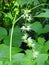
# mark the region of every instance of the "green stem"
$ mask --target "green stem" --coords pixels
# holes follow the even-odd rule
[[[24,16],[22,14],[14,23],[14,24],[18,21]]]
[[[12,60],[12,39],[14,27],[14,23],[12,26],[11,32],[10,41],[10,64]]]
[[[11,65],[12,59],[12,39],[14,28],[15,23],[19,20],[20,20],[23,15],[21,15],[16,21],[16,13],[14,19],[12,23],[13,23],[11,31],[10,40],[10,65]]]
[[[11,65],[12,59],[12,39],[14,28],[14,23],[16,19],[16,14],[15,14],[12,24],[12,26],[10,38],[10,65]]]

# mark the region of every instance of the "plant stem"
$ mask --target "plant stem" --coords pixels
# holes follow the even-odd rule
[[[14,24],[18,21],[24,16],[22,14],[14,23]]]
[[[12,39],[14,27],[14,23],[12,26],[11,32],[10,41],[10,63],[11,65],[12,57]]]
[[[16,21],[16,14],[14,18],[14,19],[12,23],[13,23],[11,31],[10,40],[10,65],[11,65],[12,59],[12,40],[14,28],[15,23],[19,20],[20,20],[23,15],[21,15]]]
[[[16,19],[16,13],[12,23],[12,27],[10,37],[10,65],[11,65],[12,59],[12,39],[14,28],[15,23],[14,25],[14,23]]]

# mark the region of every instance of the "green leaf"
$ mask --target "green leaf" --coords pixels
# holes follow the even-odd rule
[[[48,59],[45,64],[45,65],[49,65],[49,59]]]
[[[44,45],[38,44],[40,43],[36,43],[35,50],[40,52],[41,53],[45,53],[45,49],[43,48],[45,48]]]
[[[11,20],[10,19],[5,17],[4,19],[4,23],[5,27],[12,25],[11,24]]]
[[[35,16],[36,17],[45,18],[49,18],[49,9],[42,9],[46,12],[41,12],[41,13]]]
[[[43,29],[43,33],[48,33],[49,31],[49,24],[45,25],[45,27]]]
[[[49,48],[49,39],[45,44],[45,51],[48,52]]]
[[[45,62],[48,58],[48,54],[40,54],[37,59],[37,65],[46,65],[44,64]]]
[[[4,58],[9,58],[9,50],[8,46],[7,46],[3,44],[1,45],[0,46],[0,60],[2,60]]]
[[[12,22],[13,18],[12,14],[9,12],[10,13],[6,13],[4,16],[4,25],[6,26],[10,26]]]
[[[0,2],[0,12],[2,9],[2,2]]]
[[[26,58],[27,56],[29,60],[30,58],[30,60],[34,57],[32,56],[33,54],[32,50],[26,50],[25,52],[26,54]]]
[[[30,25],[31,30],[35,31],[36,33],[41,34],[42,32],[42,24],[39,22],[34,22],[34,23]]]
[[[35,1],[33,0],[28,0],[30,1],[26,0],[17,0],[17,1],[20,5],[32,3],[32,1]]]
[[[24,59],[24,54],[20,53],[19,53],[15,55],[14,54],[13,59],[14,64],[15,62],[18,64],[22,63],[23,57]],[[16,62],[16,61],[17,61],[18,62]]]
[[[7,61],[7,60],[3,62],[3,65],[10,65],[10,61]]]
[[[38,0],[34,0],[34,5],[40,4],[39,3],[39,1]]]
[[[9,13],[11,12],[7,13],[3,16],[6,18],[8,18],[12,20],[13,18],[11,13]]]
[[[0,61],[4,62],[3,63],[3,65],[11,65],[9,64],[10,58],[10,47],[6,45],[2,44],[1,46],[0,44]],[[14,55],[21,51],[21,49],[20,48],[12,47],[12,59]],[[0,65],[1,65],[1,64],[0,63]]]
[[[43,45],[44,44],[46,40],[44,38],[40,37],[38,39],[38,43]]]
[[[46,24],[44,28],[40,22],[35,21],[35,22],[31,24],[27,24],[26,22],[25,26],[30,26],[31,30],[39,34],[46,33],[48,33],[49,31],[49,24]]]
[[[29,58],[30,55],[28,56],[23,55],[25,54],[19,53],[17,54],[13,57],[13,65],[30,65],[31,64],[32,65],[32,60],[30,59]]]
[[[20,47],[21,43],[22,43],[22,39],[23,33],[22,33],[20,28],[16,26],[14,29],[13,36],[13,46]]]
[[[0,61],[0,65],[3,65],[3,63],[4,62]]]
[[[0,60],[4,61],[5,60],[9,60],[10,56],[9,57],[10,53],[10,49],[8,48],[11,48],[6,45],[2,44],[1,46],[0,44]],[[20,48],[12,47],[12,56],[16,54],[22,50]]]
[[[0,41],[4,39],[5,37],[6,35],[7,37],[7,32],[5,28],[1,27],[0,28]]]
[[[46,3],[47,1],[48,0],[43,0],[41,1]]]
[[[22,32],[21,31],[19,27],[17,25],[14,29],[13,36],[12,45],[16,47],[20,47],[22,42],[22,37],[24,33]],[[8,36],[4,39],[4,43],[7,45],[10,45],[10,35],[11,30],[10,29],[9,35],[9,36]]]

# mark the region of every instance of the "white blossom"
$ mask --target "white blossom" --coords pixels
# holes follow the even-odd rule
[[[33,49],[35,46],[34,42],[32,45]]]
[[[24,19],[29,17],[29,15],[28,14],[24,14],[23,17]]]
[[[34,44],[30,36],[27,40],[28,42],[28,46],[33,47],[31,48],[35,48],[35,42]]]
[[[25,14],[26,19],[28,17],[30,16],[27,14]]]
[[[29,35],[25,34],[24,35],[22,38],[22,39],[26,40],[28,36]]]
[[[24,14],[31,12],[31,10],[26,10],[28,9],[24,10]]]
[[[32,40],[30,36],[27,40],[30,45],[32,42]]]
[[[21,30],[25,31],[23,30],[26,30],[26,28],[27,27],[23,26],[22,25]]]
[[[21,30],[26,31],[24,30],[29,31],[30,31],[30,26],[24,27],[26,26],[22,26],[21,29]]]
[[[30,12],[30,10],[24,10],[24,13],[23,18],[29,18],[28,12]]]
[[[27,20],[30,22],[32,18],[31,17],[30,15]]]
[[[30,43],[27,44],[29,45],[27,46],[32,47],[32,44]]]
[[[26,30],[29,31],[30,31],[31,27],[30,29],[30,26],[27,26]]]
[[[39,53],[38,51],[34,51],[33,53],[33,57],[36,58],[38,57]]]

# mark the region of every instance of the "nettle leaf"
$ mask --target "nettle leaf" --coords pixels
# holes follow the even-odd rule
[[[20,5],[32,3],[32,1],[35,1],[33,0],[28,0],[30,1],[26,0],[16,0]]]
[[[35,31],[36,33],[41,34],[42,32],[42,24],[39,22],[34,22],[34,23],[30,25],[31,30]]]
[[[49,48],[49,42],[48,40],[45,44],[45,51],[48,52]]]
[[[7,37],[7,32],[5,28],[1,27],[0,28],[0,41],[4,39],[5,37],[6,35]]]
[[[46,40],[44,38],[40,37],[38,39],[38,43],[42,44],[43,45],[44,44]]]
[[[37,59],[37,65],[46,65],[44,64],[45,62],[48,58],[48,54],[40,54]]]
[[[34,17],[46,18],[49,18],[49,9],[44,9],[43,8],[44,12],[42,12],[39,14]]]
[[[22,33],[20,29],[20,28],[16,26],[14,29],[13,36],[13,41],[12,39],[13,44],[12,42],[13,46],[20,47],[20,46],[22,42],[23,31]],[[10,45],[10,33],[9,31],[9,36],[8,36],[4,39],[4,43],[7,45]],[[10,29],[10,31],[11,31],[11,30]]]

